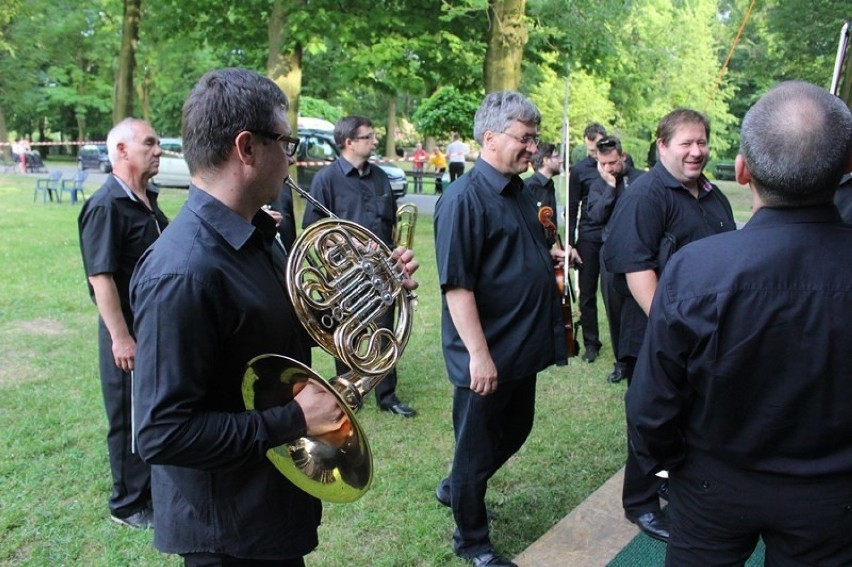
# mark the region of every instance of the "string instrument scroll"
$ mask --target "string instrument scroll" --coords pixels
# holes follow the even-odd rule
[[[565,333],[566,349],[568,358],[576,357],[579,353],[579,344],[575,334],[575,326],[573,320],[573,312],[572,301],[576,303],[576,299],[567,265],[568,258],[566,254],[565,265],[553,267],[557,287],[561,296],[564,333]],[[559,249],[565,251],[561,238],[552,219],[554,212],[553,208],[549,206],[540,206],[538,214],[538,220],[543,225],[550,241],[554,239]]]

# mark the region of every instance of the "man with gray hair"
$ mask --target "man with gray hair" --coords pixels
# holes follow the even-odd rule
[[[487,95],[475,116],[474,135],[482,150],[473,168],[446,189],[436,205],[435,220],[436,261],[443,298],[442,329],[443,354],[453,391],[453,421],[456,445],[451,474],[440,482],[435,495],[441,503],[452,508],[456,526],[453,538],[454,553],[478,566],[515,565],[496,552],[490,540],[485,498],[488,480],[523,445],[533,425],[537,372],[566,358],[560,300],[553,274],[554,264],[564,261],[564,252],[549,247],[536,217],[536,206],[518,174],[526,171],[539,142],[537,130],[541,115],[531,102],[516,92],[497,92]]]
[[[158,136],[148,122],[129,117],[115,126],[106,137],[112,170],[103,186],[84,203],[78,219],[81,251],[90,295],[99,311],[99,369],[108,422],[107,443],[113,482],[112,492],[108,503],[112,520],[131,527],[150,527],[152,520],[150,501],[151,482],[149,468],[132,449],[131,402],[131,376],[135,366],[136,344],[129,298],[129,283],[134,267],[143,253],[158,237],[169,221],[157,205],[158,190],[148,182],[158,173],[160,152]]]
[[[641,468],[647,473],[669,470],[671,526],[666,565],[743,565],[761,537],[765,543],[767,565],[852,565],[852,420],[852,381],[849,377],[852,348],[852,275],[852,226],[844,224],[832,199],[842,175],[852,169],[852,115],[842,100],[807,82],[785,82],[771,90],[750,109],[743,120],[740,152],[734,165],[738,183],[750,186],[754,214],[742,230],[704,238],[688,245],[674,255],[662,275],[651,305],[647,330],[626,400],[629,431]]]

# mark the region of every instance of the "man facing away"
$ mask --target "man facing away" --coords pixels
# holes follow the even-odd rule
[[[553,276],[554,262],[564,260],[564,252],[549,247],[536,216],[536,207],[518,174],[526,171],[537,148],[540,113],[529,100],[515,92],[497,92],[487,95],[475,116],[474,134],[483,151],[472,169],[447,188],[436,204],[435,239],[439,281],[443,294],[442,331],[443,352],[453,391],[453,421],[456,445],[450,475],[440,482],[435,495],[441,503],[452,508],[456,526],[452,541],[455,553],[478,566],[507,566],[515,564],[498,554],[490,541],[485,499],[488,481],[523,444],[533,425],[537,372],[566,357],[560,299]]]
[[[128,117],[115,126],[107,135],[107,146],[113,169],[104,184],[84,203],[78,219],[81,250],[91,296],[99,311],[98,336],[100,376],[108,423],[107,443],[113,482],[112,492],[108,503],[112,520],[131,527],[150,527],[152,522],[150,469],[133,450],[131,414],[131,379],[136,363],[136,343],[129,297],[129,284],[134,267],[143,253],[158,237],[169,221],[157,205],[158,191],[149,182],[158,172],[161,151],[156,133],[147,122]]]
[[[602,242],[606,241],[611,228],[608,224],[616,204],[625,190],[645,172],[630,165],[627,161],[620,139],[614,136],[607,136],[596,142],[599,178],[592,183],[588,196],[587,215],[592,222],[604,226],[601,237]],[[616,290],[614,276],[606,268],[601,257],[600,271],[601,275],[601,292],[607,317],[611,342],[615,360],[613,372],[608,376],[608,382],[617,383],[626,377],[626,363],[619,361],[619,350],[621,315],[623,295]]]
[[[449,179],[451,183],[461,176],[465,170],[465,164],[466,156],[469,151],[468,147],[461,139],[459,133],[453,133],[453,140],[447,147],[446,155],[449,165]]]
[[[736,228],[730,204],[719,188],[709,182],[703,174],[709,153],[710,124],[705,115],[690,109],[681,108],[668,113],[660,122],[657,129],[659,160],[653,169],[636,180],[620,198],[609,223],[611,228],[603,248],[603,256],[606,269],[624,282],[631,293],[622,306],[619,348],[619,359],[625,364],[629,389],[637,355],[643,339],[649,310],[658,279],[670,254],[676,249],[696,240]],[[622,500],[626,518],[637,525],[647,535],[665,541],[669,536],[669,521],[661,512],[658,491],[663,483],[659,478],[640,469],[632,446],[628,444]]]
[[[392,249],[397,205],[387,176],[382,169],[369,162],[377,146],[378,142],[370,120],[365,116],[352,115],[340,119],[335,125],[334,136],[341,153],[333,163],[322,169],[314,176],[311,186],[311,196],[340,218],[354,222],[368,229]],[[381,411],[386,411],[408,418],[416,416],[416,411],[399,400],[396,393],[397,373],[393,369],[375,388],[376,401]],[[324,214],[308,202],[303,218],[303,228],[323,218]],[[384,328],[393,328],[394,314],[390,309],[380,323]],[[336,360],[337,374],[342,374],[350,369],[341,361]]]
[[[651,307],[647,333],[627,396],[628,428],[643,471],[669,470],[672,526],[665,564],[674,566],[743,565],[761,537],[766,545],[766,565],[852,565],[852,381],[848,375],[852,356],[852,227],[843,223],[832,199],[842,174],[852,169],[852,115],[842,100],[811,84],[789,81],[773,88],[748,111],[742,124],[740,153],[735,162],[737,182],[750,186],[754,214],[742,230],[700,240],[678,251],[664,271]]]

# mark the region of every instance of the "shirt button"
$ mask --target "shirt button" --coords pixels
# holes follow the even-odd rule
[[[710,488],[710,484],[709,481],[703,481],[702,484],[702,488],[706,490]]]

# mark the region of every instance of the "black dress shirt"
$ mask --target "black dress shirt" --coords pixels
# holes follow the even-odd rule
[[[589,218],[587,212],[589,192],[593,183],[601,178],[597,168],[597,160],[588,156],[570,168],[569,181],[569,201],[568,205],[569,225],[569,243],[573,246],[575,240],[601,242],[603,226]]]
[[[538,171],[524,180],[524,187],[530,194],[536,206],[536,214],[541,207],[547,206],[551,208],[553,212],[551,219],[553,226],[554,236],[547,239],[548,243],[552,245],[556,240],[556,234],[558,234],[558,219],[554,180],[546,176]]]
[[[527,377],[557,362],[564,362],[566,357],[561,305],[548,246],[535,213],[536,207],[518,176],[507,178],[482,159],[478,159],[473,168],[451,185],[437,202],[435,213],[435,243],[439,282],[443,292],[450,288],[461,288],[473,291],[482,327],[501,383]],[[451,383],[467,388],[470,383],[469,365],[470,357],[453,323],[444,296],[442,319],[442,338],[444,356]]]
[[[736,228],[730,203],[721,191],[702,176],[699,181],[699,195],[697,199],[658,162],[651,171],[641,176],[617,202],[609,223],[611,228],[601,253],[607,270],[623,280],[623,274],[647,270],[658,270],[662,258],[660,253],[667,234],[672,236],[676,249],[696,240]],[[642,342],[647,318],[632,296],[623,305],[619,350],[619,356],[633,357],[637,355]]]
[[[687,246],[675,255],[665,269],[652,305],[646,336],[627,395],[627,414],[630,433],[644,470],[673,469],[694,453],[706,454],[736,469],[802,477],[852,474],[852,382],[848,373],[852,365],[852,226],[842,224],[837,209],[831,204],[797,209],[760,208],[742,230],[706,238]]]
[[[313,179],[311,186],[311,195],[340,218],[354,222],[369,230],[390,247],[394,249],[393,236],[397,205],[386,174],[382,169],[368,162],[362,175],[349,161],[339,156],[336,161],[320,170]],[[323,213],[317,210],[308,202],[303,219],[303,228],[324,217]]]
[[[614,188],[601,178],[593,182],[588,197],[587,215],[592,222],[604,226],[602,233],[602,241],[606,240],[611,229],[608,224],[616,203],[622,194],[646,171],[629,166],[625,166],[624,174],[617,181]]]
[[[168,553],[213,552],[255,559],[276,559],[304,556],[316,546],[321,509],[320,502],[295,486],[279,473],[265,456],[266,450],[306,434],[304,417],[296,402],[260,411],[246,411],[241,390],[246,363],[260,354],[277,353],[305,362],[310,351],[283,284],[285,255],[275,241],[275,224],[268,214],[260,210],[251,224],[208,194],[191,185],[187,202],[169,228],[141,259],[132,281],[131,300],[136,319],[137,348],[134,387],[139,454],[152,465],[152,489],[155,520],[154,542],[158,549]]]
[[[834,202],[838,208],[842,218],[847,224],[852,224],[852,174],[846,174],[843,177],[835,195]]]

